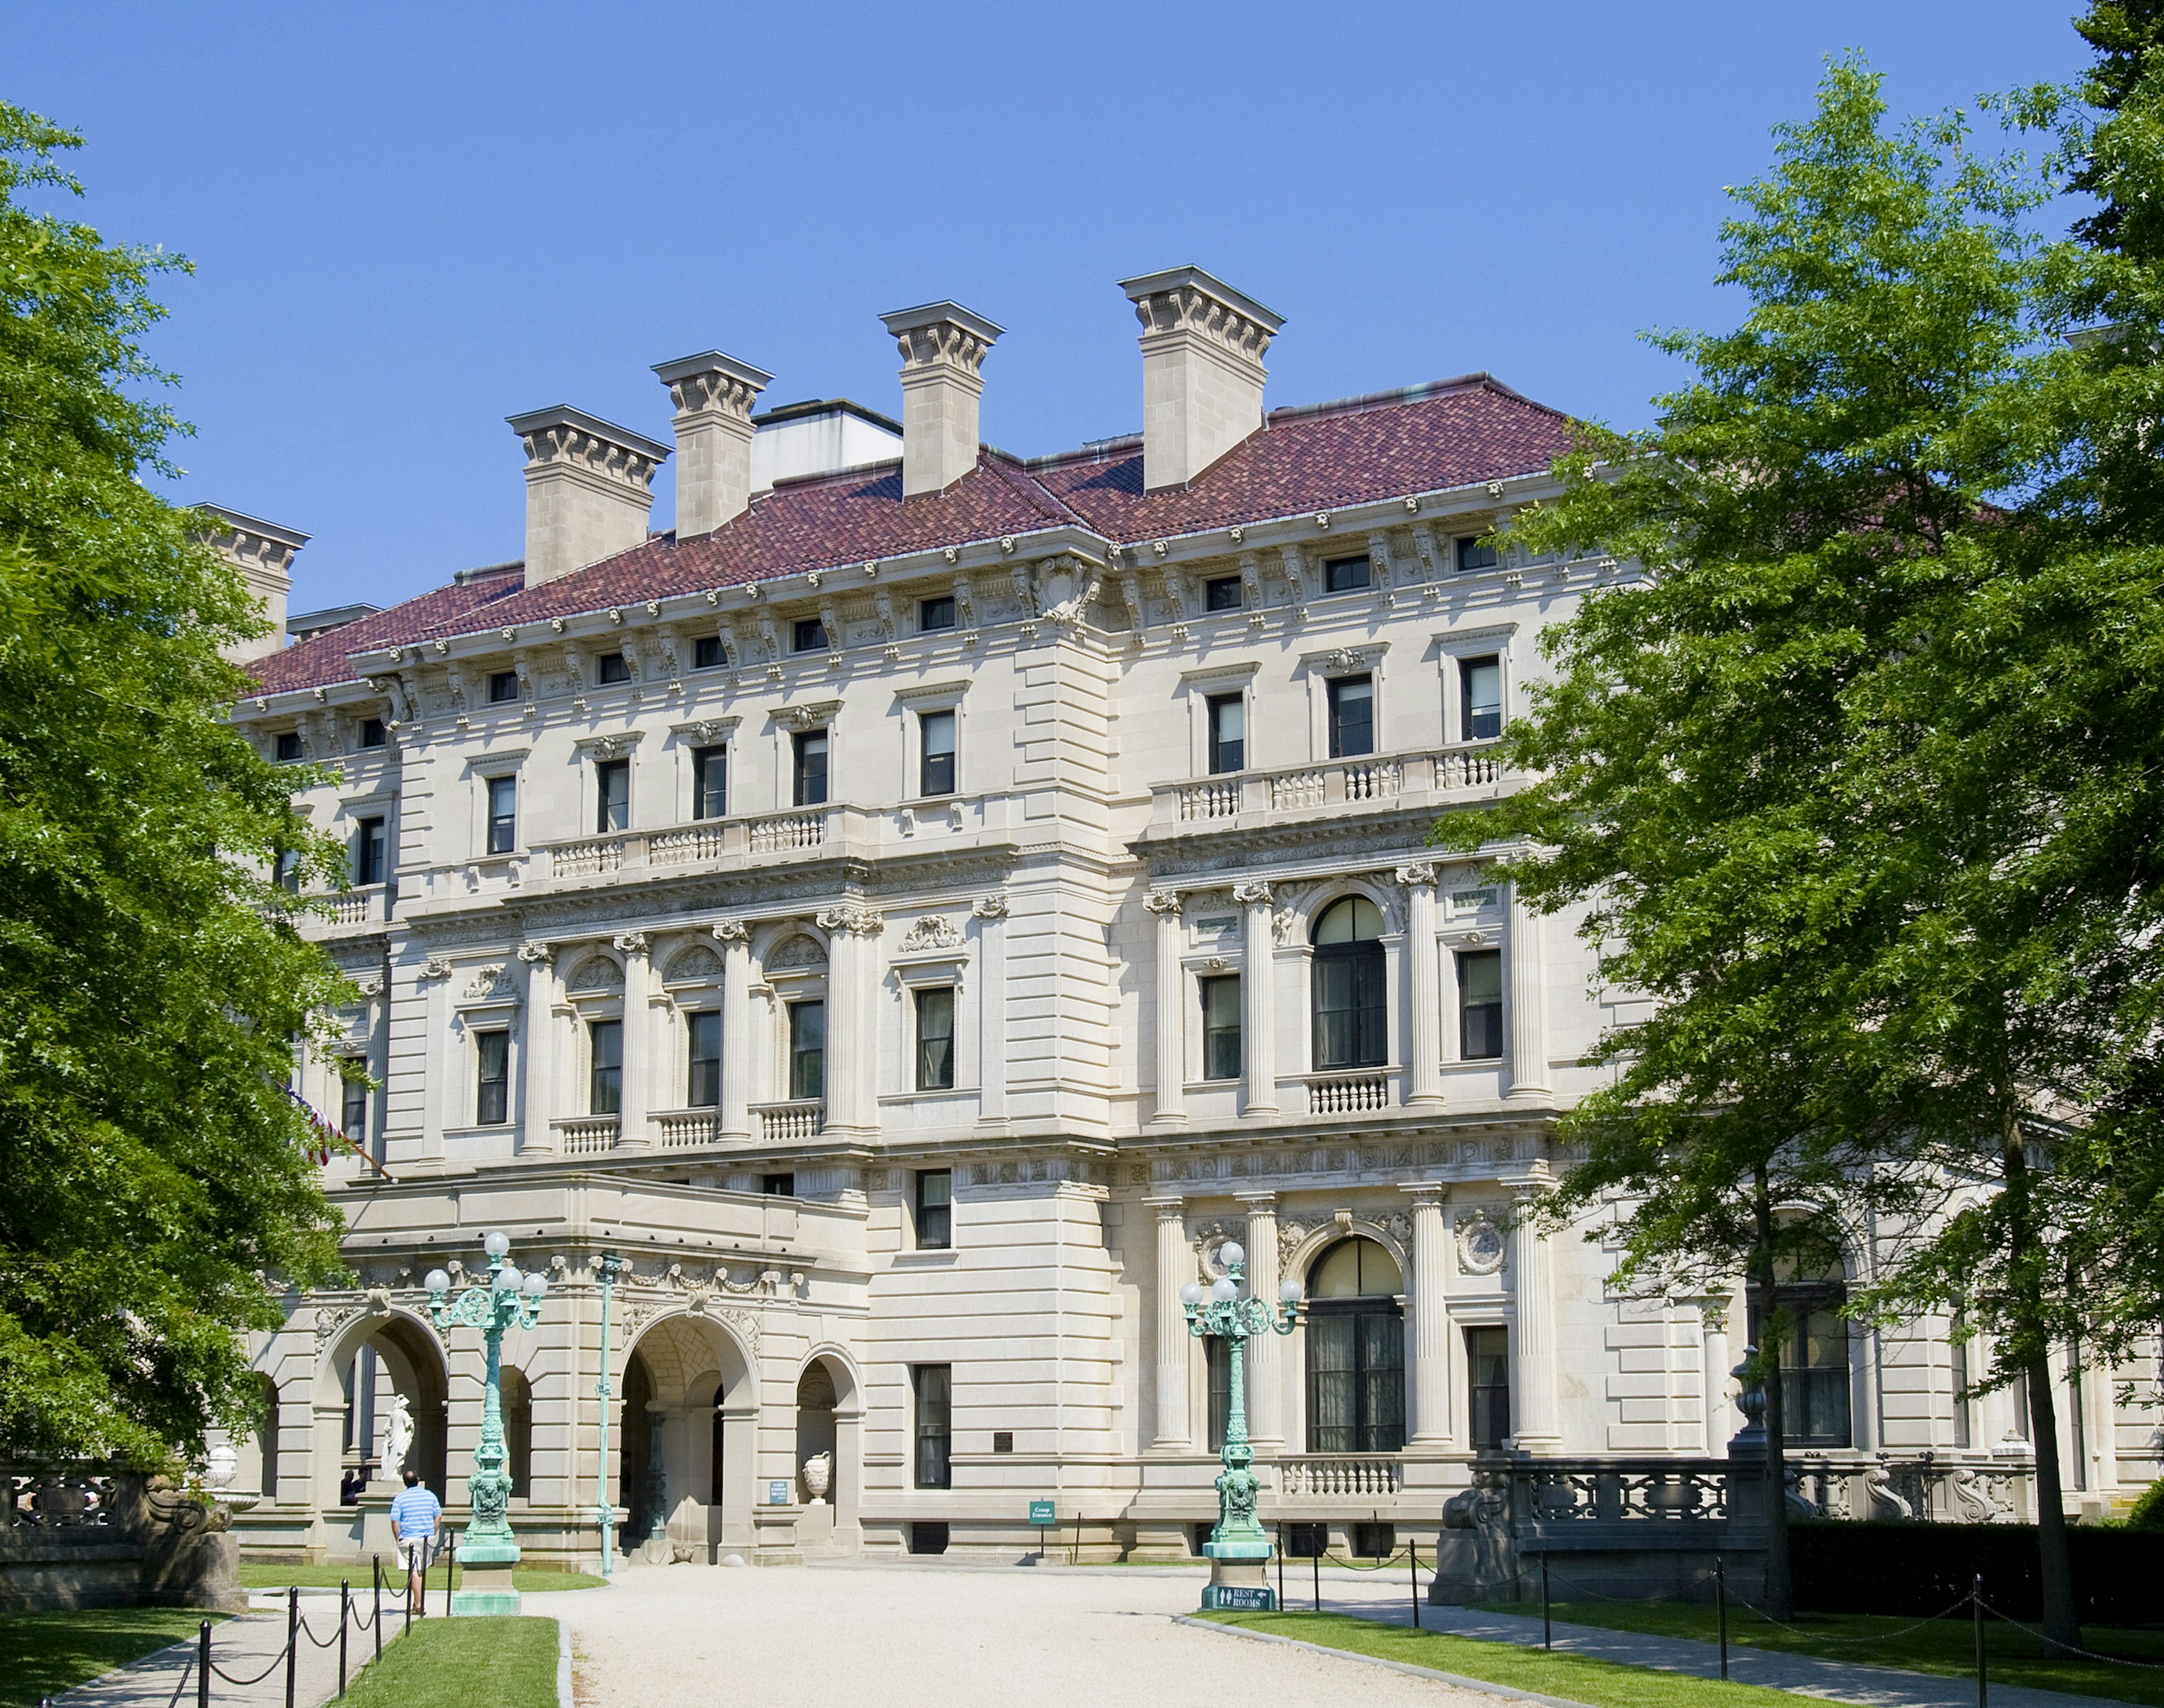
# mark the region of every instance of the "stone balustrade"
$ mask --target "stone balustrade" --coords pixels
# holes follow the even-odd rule
[[[1408,796],[1421,798],[1493,787],[1504,777],[1496,742],[1468,744],[1438,753],[1369,755],[1289,767],[1255,770],[1158,786],[1153,789],[1153,824],[1173,827],[1216,822],[1254,814],[1308,811],[1342,806],[1388,806]]]

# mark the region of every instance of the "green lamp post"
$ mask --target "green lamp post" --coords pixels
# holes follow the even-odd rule
[[[502,1337],[513,1325],[530,1329],[537,1322],[549,1282],[539,1270],[523,1275],[509,1262],[509,1238],[493,1231],[483,1241],[491,1273],[486,1285],[470,1285],[447,1301],[450,1277],[439,1268],[423,1277],[432,1317],[440,1332],[459,1324],[481,1327],[486,1352],[482,1427],[469,1485],[471,1519],[459,1543],[456,1557],[464,1569],[465,1586],[453,1595],[450,1612],[458,1615],[517,1615],[521,1606],[512,1574],[521,1553],[507,1518],[512,1488],[502,1421],[500,1376]]]
[[[1267,1566],[1274,1550],[1257,1513],[1259,1482],[1250,1469],[1253,1457],[1247,1434],[1244,1395],[1244,1347],[1247,1338],[1270,1332],[1290,1334],[1300,1319],[1302,1290],[1297,1279],[1284,1282],[1276,1312],[1264,1301],[1241,1292],[1246,1253],[1237,1243],[1226,1242],[1218,1251],[1226,1274],[1206,1290],[1197,1283],[1188,1283],[1180,1294],[1191,1334],[1199,1338],[1215,1336],[1226,1339],[1229,1355],[1229,1412],[1216,1488],[1220,1496],[1220,1516],[1204,1551],[1212,1562],[1211,1579],[1200,1603],[1203,1609],[1275,1610],[1275,1596],[1268,1582]]]

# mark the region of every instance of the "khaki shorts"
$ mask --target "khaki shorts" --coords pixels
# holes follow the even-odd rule
[[[398,1557],[402,1566],[409,1572],[417,1569],[425,1572],[434,1558],[436,1548],[433,1537],[400,1537],[397,1543]]]

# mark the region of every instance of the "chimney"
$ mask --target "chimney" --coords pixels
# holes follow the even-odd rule
[[[983,386],[980,371],[985,355],[1005,328],[949,300],[882,315],[886,331],[896,338],[903,360],[903,491],[905,498],[942,491],[976,467],[979,449],[979,407]]]
[[[680,540],[711,533],[743,512],[748,506],[750,489],[750,449],[754,431],[749,415],[757,397],[773,376],[719,351],[710,351],[655,365],[654,371],[668,389],[675,408],[674,426],[677,450],[675,534]]]
[[[1184,485],[1262,427],[1264,355],[1284,318],[1196,267],[1187,266],[1120,281],[1142,324],[1144,486],[1150,491]]]
[[[274,627],[270,634],[231,645],[223,651],[229,662],[241,664],[276,653],[287,644],[286,625],[292,558],[311,537],[217,505],[202,504],[194,507],[219,518],[227,526],[207,537],[209,544],[239,573]]]
[[[537,587],[645,541],[651,506],[650,481],[670,449],[653,440],[570,407],[560,405],[507,418],[528,452],[525,586]]]

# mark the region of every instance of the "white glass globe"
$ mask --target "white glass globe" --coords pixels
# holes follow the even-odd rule
[[[547,1277],[543,1272],[534,1271],[526,1274],[523,1284],[523,1290],[528,1296],[537,1301],[544,1297],[548,1290],[549,1284]]]
[[[1302,1299],[1304,1291],[1301,1282],[1296,1278],[1289,1278],[1283,1282],[1279,1290],[1279,1295],[1282,1301],[1288,1304],[1297,1304]]]
[[[444,1269],[439,1268],[428,1271],[424,1279],[423,1286],[431,1293],[440,1293],[447,1290],[450,1284],[449,1277]]]
[[[1244,1263],[1246,1253],[1243,1248],[1237,1242],[1227,1241],[1220,1248],[1219,1253],[1220,1261],[1227,1267]]]
[[[514,1291],[521,1285],[523,1277],[515,1266],[507,1264],[495,1272],[491,1284],[494,1290],[499,1292]]]
[[[484,1240],[484,1249],[491,1259],[504,1257],[508,1252],[510,1242],[507,1235],[499,1231],[488,1233]]]
[[[1229,1278],[1220,1278],[1211,1289],[1211,1296],[1217,1301],[1229,1301],[1237,1298],[1238,1290],[1235,1283]]]
[[[1190,1306],[1199,1304],[1205,1295],[1200,1285],[1190,1281],[1181,1288],[1179,1296],[1184,1304]]]

